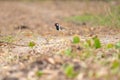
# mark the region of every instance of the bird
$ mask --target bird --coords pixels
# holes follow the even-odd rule
[[[62,27],[58,24],[60,23],[55,23],[56,30],[59,31],[64,30],[66,29]]]
[[[55,23],[55,28],[58,33],[59,34],[63,36],[67,34],[70,34],[71,33],[69,29],[67,28],[65,28],[59,25],[59,23]]]

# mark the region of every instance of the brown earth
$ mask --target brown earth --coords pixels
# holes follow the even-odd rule
[[[117,5],[118,3],[113,2],[109,3],[100,1],[99,2],[95,1],[90,2],[78,1],[51,1],[31,2],[20,2],[0,1],[0,35],[1,37],[9,35],[15,36],[16,40],[15,44],[21,44],[25,45],[31,40],[39,41],[39,39],[35,37],[40,37],[40,40],[45,40],[50,38],[49,43],[50,44],[46,44],[48,47],[44,49],[42,48],[48,54],[44,54],[40,51],[41,54],[39,54],[35,51],[25,46],[25,47],[4,43],[0,43],[0,58],[1,56],[0,64],[1,62],[0,79],[3,80],[62,80],[60,79],[67,80],[73,80],[68,78],[67,78],[62,71],[61,65],[65,63],[67,64],[72,63],[76,66],[80,66],[78,68],[78,70],[84,69],[86,65],[82,65],[81,63],[86,63],[76,59],[66,58],[66,57],[62,55],[54,54],[55,52],[70,46],[71,37],[76,34],[80,36],[80,37],[84,39],[88,37],[90,37],[94,35],[98,35],[103,43],[115,42],[119,40],[120,38],[120,34],[119,36],[120,29],[117,29],[113,27],[105,27],[101,26],[93,27],[86,23],[86,25],[80,24],[78,24],[74,22],[67,22],[64,20],[66,17],[83,14],[86,13],[91,13],[95,14],[104,13],[105,10],[109,8],[110,5]],[[54,25],[56,22],[67,29],[66,31],[60,32],[56,31]],[[44,74],[43,76],[39,78],[34,73],[38,70],[43,70]],[[83,75],[85,76],[87,75],[81,74],[74,80],[78,80],[83,79]],[[24,25],[26,27],[22,29],[18,29],[19,27]],[[46,49],[50,46],[50,49],[47,51]],[[38,45],[38,46],[35,50],[39,48],[42,49],[38,47],[42,45]],[[56,42],[53,46],[52,42]],[[59,45],[60,46],[62,47],[58,49]],[[38,42],[39,44],[43,42]],[[54,50],[56,51],[52,52],[50,52]],[[91,80],[95,80],[93,79],[88,79]],[[51,47],[50,45],[51,43],[52,45]],[[22,56],[24,53],[24,57]],[[12,59],[15,58],[17,59]]]

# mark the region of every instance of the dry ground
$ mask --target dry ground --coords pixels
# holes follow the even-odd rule
[[[94,2],[74,1],[52,1],[30,2],[24,2],[0,1],[0,34],[1,38],[4,36],[10,35],[15,36],[16,41],[13,43],[18,44],[20,45],[16,45],[4,43],[0,43],[0,69],[0,80],[63,80],[73,80],[66,77],[62,69],[63,64],[68,64],[70,63],[75,65],[76,69],[85,72],[80,74],[79,75],[75,80],[98,80],[95,78],[90,78],[86,77],[85,73],[87,72],[87,68],[85,67],[91,64],[86,62],[80,61],[78,58],[74,59],[67,57],[62,54],[55,54],[61,50],[62,50],[71,46],[71,37],[76,34],[80,36],[83,40],[88,37],[90,37],[94,35],[98,35],[103,43],[106,43],[119,41],[120,37],[119,33],[120,29],[117,29],[113,27],[105,27],[101,26],[93,27],[89,25],[85,25],[79,24],[72,22],[66,22],[63,18],[75,15],[79,15],[88,12],[95,14],[101,13],[105,11],[110,6],[108,5],[113,5],[118,4],[114,2],[108,3],[100,1],[98,2],[92,1]],[[55,30],[54,25],[57,21],[59,23],[63,26],[69,30],[64,32],[59,32]],[[27,43],[32,40],[33,42],[33,40],[38,44],[36,48],[34,50],[29,48],[28,46],[26,47]],[[35,72],[39,71],[37,70],[42,70],[45,74],[40,77],[36,76]],[[92,67],[92,70],[97,70],[101,66],[93,64],[88,67]],[[17,28],[22,25],[24,25],[27,27],[24,29],[19,29]],[[111,79],[111,80],[114,79],[114,75]],[[100,68],[100,69],[104,71],[105,70]],[[19,46],[21,45],[26,45],[24,46]]]

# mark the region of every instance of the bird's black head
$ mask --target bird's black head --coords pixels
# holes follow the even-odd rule
[[[56,30],[60,30],[60,27],[58,23],[55,23]]]
[[[57,23],[55,23],[55,26],[59,26],[59,24]]]

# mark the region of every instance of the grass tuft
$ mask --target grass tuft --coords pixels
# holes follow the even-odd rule
[[[73,78],[77,76],[77,74],[74,70],[74,69],[73,65],[67,65],[65,68],[65,73],[68,78]]]
[[[28,45],[31,49],[32,48],[36,45],[35,42],[31,41],[31,43],[30,41]]]
[[[100,25],[101,26],[105,26],[116,27],[120,27],[120,15],[119,17],[120,11],[120,6],[115,6],[117,7],[112,6],[111,5],[110,10],[106,11],[105,14],[97,14],[95,15],[94,13],[94,15],[90,13],[85,13],[81,15],[77,15],[66,18],[65,17],[65,21],[67,21],[79,23],[84,23],[94,26]]]
[[[76,44],[80,42],[80,40],[79,36],[74,36],[73,39],[73,43]]]

